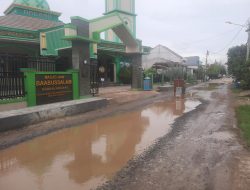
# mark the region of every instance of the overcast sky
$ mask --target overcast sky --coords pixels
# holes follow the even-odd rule
[[[226,61],[226,55],[228,48],[234,45],[239,45],[247,42],[247,34],[244,28],[239,34],[240,27],[232,25],[225,24],[225,21],[230,21],[241,24],[245,24],[250,15],[250,0],[164,0],[136,0],[137,26],[137,38],[143,40],[143,45],[151,46],[153,47],[159,44],[165,45],[179,54],[183,56],[189,56],[198,55],[204,60],[206,51],[209,50],[211,53],[209,59],[210,63],[216,59],[219,60]],[[105,9],[105,0],[48,0],[51,10],[57,11],[62,13],[61,20],[68,23],[70,16],[80,16],[88,19],[101,16]],[[12,0],[0,0],[1,4],[0,9],[1,14],[11,4]],[[212,54],[212,52],[217,53],[218,54]]]

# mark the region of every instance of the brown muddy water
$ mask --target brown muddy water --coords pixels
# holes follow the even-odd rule
[[[196,89],[203,90],[212,91],[225,84],[223,83],[206,83],[204,86],[196,88]]]
[[[59,131],[18,145],[5,150],[0,151],[0,190],[82,190],[95,188],[111,178],[118,171],[134,156],[141,153],[145,149],[153,143],[156,139],[165,135],[171,130],[171,124],[184,113],[188,112],[196,108],[201,103],[196,99],[179,100],[157,102],[142,109],[127,113],[121,113],[114,116],[101,119],[91,123],[76,127]]]

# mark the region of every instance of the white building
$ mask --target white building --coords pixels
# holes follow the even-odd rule
[[[181,67],[185,66],[185,61],[183,57],[166,47],[162,45],[158,45],[149,52],[149,54],[143,56],[142,59],[142,65],[145,70],[156,66],[169,67]]]

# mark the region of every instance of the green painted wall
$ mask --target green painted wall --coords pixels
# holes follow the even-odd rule
[[[81,99],[80,98],[80,91],[79,76],[79,71],[77,70],[69,70],[68,72],[72,73],[73,87],[73,100]]]
[[[65,37],[64,30],[64,28],[59,28],[61,29],[52,30],[54,31],[45,32],[46,34],[47,49],[45,50],[41,50],[41,55],[47,56],[50,55],[54,56],[58,56],[58,50],[60,49],[71,48],[72,46],[72,45],[71,41],[65,40],[62,39]]]
[[[31,69],[25,69],[21,70],[23,71],[25,76],[25,80],[24,85],[25,83],[25,89],[27,105],[30,107],[31,106],[35,106],[36,104],[36,94],[35,77],[35,72]]]

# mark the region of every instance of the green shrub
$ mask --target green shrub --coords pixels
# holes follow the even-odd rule
[[[240,83],[240,88],[244,89],[248,89],[248,85],[249,86],[247,82],[245,80],[241,80]]]
[[[197,82],[197,81],[194,75],[188,75],[187,78],[187,83],[193,84]]]
[[[241,88],[246,90],[250,89],[250,61],[249,59],[246,63],[246,52],[247,50],[246,45],[242,45],[240,46],[236,46],[229,49],[228,54],[228,64],[227,62],[229,74],[233,75],[235,77],[235,81],[238,82],[239,80],[241,84],[240,85]]]
[[[152,75],[157,75],[156,69],[152,68],[145,70],[144,73],[145,77],[152,77]]]

